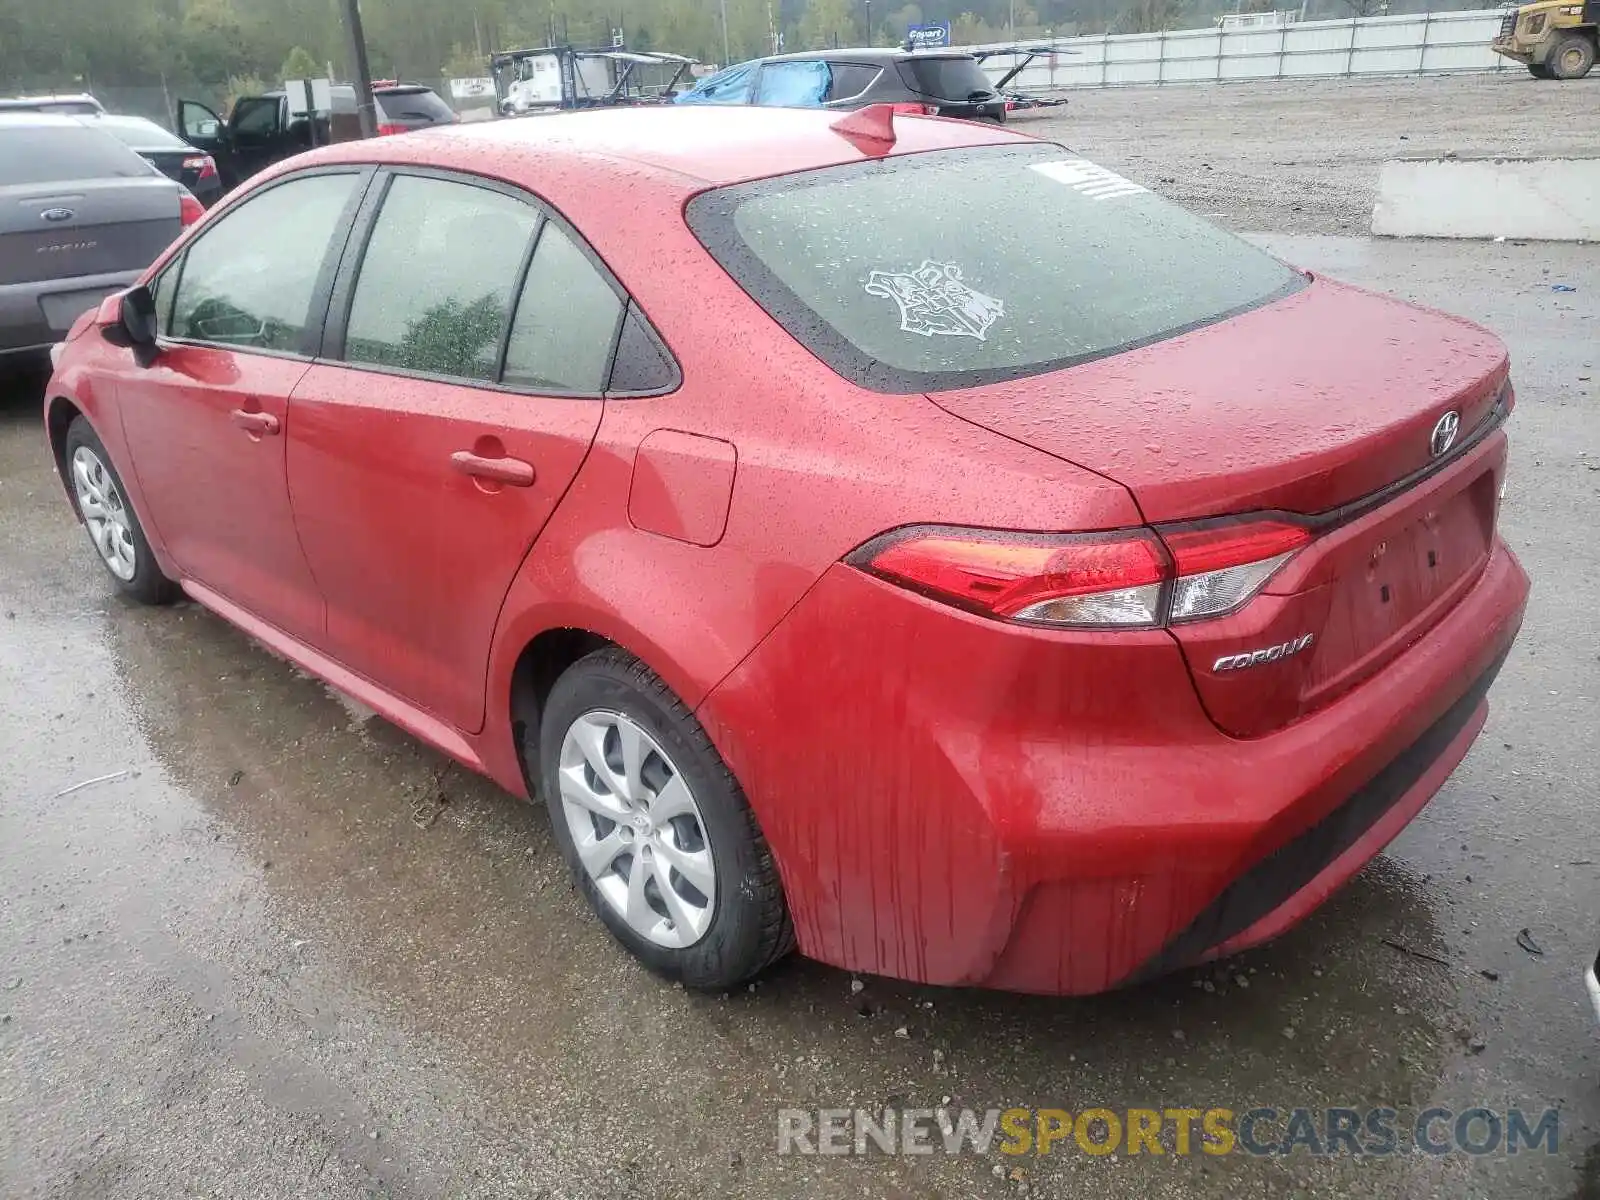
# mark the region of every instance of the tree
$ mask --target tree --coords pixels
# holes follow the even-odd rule
[[[326,69],[318,63],[307,50],[297,44],[292,48],[280,69],[281,80],[321,78]]]
[[[1180,27],[1186,5],[1186,0],[1135,0],[1124,9],[1122,19],[1116,23],[1120,32],[1158,32]]]
[[[854,7],[850,0],[809,0],[799,27],[800,44],[792,49],[818,49],[833,46],[850,46],[858,41]]]

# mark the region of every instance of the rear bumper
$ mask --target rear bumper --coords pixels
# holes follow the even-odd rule
[[[113,291],[134,285],[143,269],[134,270],[0,286],[0,355],[47,351],[51,345],[61,340],[74,320]]]
[[[1249,741],[1228,738],[1203,714],[1176,644],[1162,631],[1112,636],[1026,630],[959,614],[844,567],[834,567],[765,643],[700,706],[702,719],[743,785],[779,861],[802,952],[840,966],[932,982],[1058,994],[1097,992],[1274,937],[1312,910],[1404,827],[1463,758],[1487,714],[1483,697],[1520,626],[1529,582],[1511,552],[1499,543],[1475,585],[1451,612],[1382,672],[1294,725]]]

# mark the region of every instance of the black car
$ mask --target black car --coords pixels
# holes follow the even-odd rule
[[[332,114],[316,118],[315,130],[307,116],[291,114],[287,93],[276,91],[236,98],[225,120],[205,104],[190,100],[178,100],[177,127],[184,138],[214,157],[225,192],[269,165],[317,145],[360,138],[354,87],[335,84],[331,89]],[[435,92],[423,85],[394,82],[372,88],[378,135],[403,133],[435,125],[455,123],[460,118]]]
[[[675,104],[751,104],[772,106],[853,109],[885,102],[929,114],[1004,122],[1007,103],[972,55],[958,52],[887,49],[841,49],[792,54],[760,59],[729,67],[700,81],[694,88],[675,97]]]
[[[78,118],[81,123],[113,136],[152,164],[166,176],[183,184],[207,207],[221,197],[223,191],[221,179],[214,159],[211,155],[176,136],[153,121],[137,116],[103,114]]]

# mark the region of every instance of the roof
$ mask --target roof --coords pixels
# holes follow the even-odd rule
[[[51,112],[42,112],[30,109],[8,109],[0,108],[0,126],[11,128],[17,127],[56,128],[81,127],[81,122],[71,115]]]
[[[509,179],[525,177],[528,168],[554,158],[611,171],[621,182],[636,181],[643,168],[687,185],[722,185],[861,160],[870,156],[832,126],[842,115],[833,111],[724,106],[661,105],[601,109],[430,128],[418,134],[336,144],[298,158],[293,162],[408,162],[484,172]],[[896,115],[894,154],[983,145],[1026,143],[1035,140],[1000,127],[964,121]]]
[[[766,57],[751,61],[762,62],[809,61],[825,61],[847,63],[867,63],[877,65],[885,65],[916,59],[930,59],[972,58],[971,54],[963,50],[949,49],[906,51],[901,48],[849,48],[806,51]]]
[[[0,108],[25,108],[38,105],[93,105],[99,108],[101,103],[90,93],[61,93],[8,97],[0,97]]]

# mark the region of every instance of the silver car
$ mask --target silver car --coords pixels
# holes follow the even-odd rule
[[[194,197],[120,142],[67,116],[0,110],[0,364],[10,357],[46,349],[61,338],[77,316],[114,290],[128,286],[184,226],[204,213]]]

